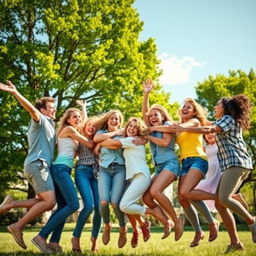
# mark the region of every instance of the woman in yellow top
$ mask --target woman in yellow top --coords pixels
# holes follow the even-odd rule
[[[193,190],[196,186],[205,175],[208,169],[208,162],[204,151],[202,142],[203,140],[202,135],[189,132],[182,132],[177,135],[176,141],[180,149],[180,158],[182,165],[182,169],[180,174],[178,191],[178,195],[180,203],[181,204],[188,219],[195,230],[195,236],[189,247],[192,247],[199,245],[200,240],[204,238],[204,233],[201,229],[197,213],[193,205],[205,216],[209,224],[210,233],[208,241],[212,241],[217,238],[218,230],[218,224],[211,214],[205,203],[201,200],[207,199],[216,200],[216,195],[199,190]],[[205,110],[194,100],[190,98],[187,98],[179,112],[182,125],[186,127],[198,127],[206,124],[207,120]],[[150,128],[151,131],[172,132],[171,126],[155,126]],[[192,206],[190,201],[196,197],[199,201],[194,201]]]

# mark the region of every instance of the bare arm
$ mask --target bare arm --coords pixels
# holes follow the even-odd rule
[[[59,136],[60,138],[69,137],[88,147],[89,148],[94,148],[95,144],[92,140],[88,140],[86,137],[81,134],[75,129],[71,126],[66,126],[61,132]]]
[[[149,126],[150,126],[149,119],[148,120],[149,103],[149,95],[153,87],[153,84],[151,80],[149,79],[148,79],[144,82],[143,83],[143,98],[142,111],[143,119],[146,125]]]
[[[40,111],[35,108],[24,96],[20,94],[16,88],[11,82],[12,81],[7,81],[7,85],[0,83],[0,89],[7,92],[11,93],[20,103],[29,114],[30,114],[32,119],[38,122],[40,119],[40,115],[41,115]]]
[[[105,133],[99,133],[94,135],[94,139],[93,139],[95,143],[99,143],[105,140],[119,135],[120,137],[123,133],[123,131],[122,130],[118,130],[116,131]]]
[[[159,126],[153,126],[149,128],[149,132],[156,131],[167,133],[174,133],[178,132],[180,127],[199,127],[200,125],[199,119],[193,118],[192,119],[184,123],[180,124],[163,125]]]
[[[212,126],[195,127],[184,127],[180,126],[176,129],[180,132],[184,131],[189,132],[205,134],[212,133],[218,133],[223,131],[221,127],[216,125],[210,125]]]
[[[117,149],[122,147],[122,142],[121,144],[120,140],[112,139],[107,139],[103,141],[100,144],[100,146],[105,147],[109,149]]]
[[[86,105],[87,107],[86,101],[80,100],[76,100],[76,103],[81,107],[82,113],[82,120],[81,127],[84,127],[85,124],[88,119],[87,110]]]
[[[150,136],[150,135],[146,137],[145,138],[158,145],[159,146],[163,147],[167,147],[170,143],[173,136],[173,134],[168,133],[164,133],[162,138],[154,137],[155,136]]]

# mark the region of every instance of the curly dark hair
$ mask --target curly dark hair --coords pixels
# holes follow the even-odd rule
[[[243,130],[248,130],[250,127],[250,117],[252,110],[252,103],[249,98],[245,95],[244,94],[240,94],[229,98],[225,97],[221,99],[222,104],[224,109],[224,114],[231,115],[234,119],[240,126]]]

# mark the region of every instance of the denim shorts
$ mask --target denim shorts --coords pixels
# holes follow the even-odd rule
[[[195,169],[200,171],[203,175],[204,177],[208,170],[208,161],[200,157],[188,157],[182,160],[182,168],[180,176],[187,175],[190,169]]]
[[[163,162],[165,163],[157,164],[155,167],[155,175],[159,175],[162,170],[167,170],[171,172],[177,176],[175,177],[179,177],[180,175],[180,164],[178,160],[179,159],[173,159],[171,160]]]
[[[33,187],[36,194],[48,191],[54,191],[54,186],[52,178],[50,172],[50,170],[46,162],[42,160],[39,159],[35,161],[28,164],[24,166],[24,175],[25,177],[32,186]]]

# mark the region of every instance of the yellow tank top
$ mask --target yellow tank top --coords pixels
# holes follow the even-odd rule
[[[205,153],[203,149],[203,138],[201,134],[189,132],[180,132],[176,138],[176,142],[179,146],[180,152],[180,158],[181,160],[186,158],[189,157],[201,157],[205,159],[207,159]]]

